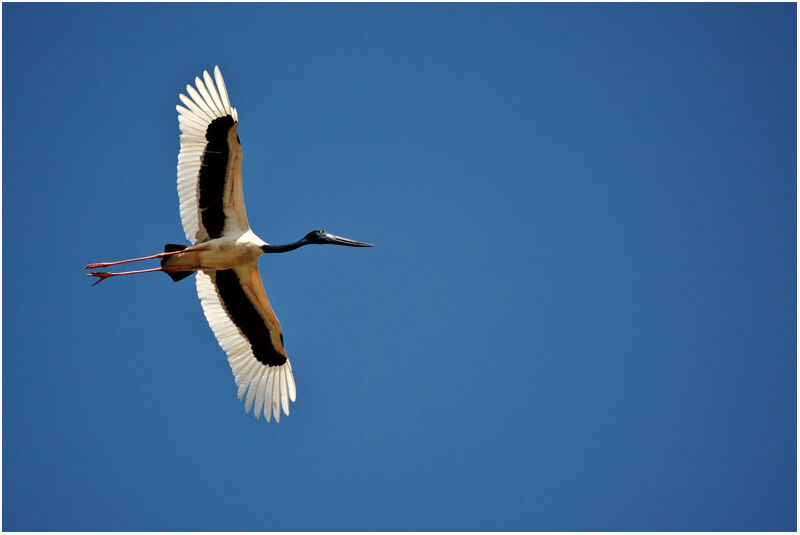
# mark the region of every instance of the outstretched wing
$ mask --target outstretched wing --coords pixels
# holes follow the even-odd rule
[[[241,147],[237,133],[238,117],[236,110],[231,107],[225,85],[219,69],[215,66],[214,73],[216,84],[207,71],[203,73],[204,82],[199,77],[195,78],[196,89],[190,85],[186,87],[189,97],[179,94],[180,99],[186,107],[177,105],[181,144],[177,169],[178,174],[177,185],[180,203],[180,216],[187,239],[194,244],[218,238],[227,233],[242,232],[249,228],[244,207],[241,180]]]
[[[295,401],[296,391],[291,367],[283,345],[281,329],[264,290],[256,263],[225,270],[198,271],[196,277],[198,294],[206,317],[221,347],[227,354],[238,387],[238,396],[240,401],[246,392],[245,409],[247,413],[255,404],[254,417],[259,418],[262,410],[268,422],[272,415],[279,422],[281,407],[285,415],[289,415],[289,401]]]

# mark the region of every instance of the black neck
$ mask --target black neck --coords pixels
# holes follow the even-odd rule
[[[284,245],[263,245],[261,248],[264,253],[282,253],[291,251],[310,243],[304,238],[299,241]]]

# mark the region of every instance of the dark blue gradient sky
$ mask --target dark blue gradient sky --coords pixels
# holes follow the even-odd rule
[[[3,4],[3,530],[795,530],[796,516],[796,10],[795,4],[509,5],[96,5]],[[244,414],[227,361],[206,324],[191,278],[177,285],[161,274],[112,280],[92,289],[80,269],[85,263],[157,253],[165,242],[183,242],[175,184],[178,138],[175,104],[187,81],[219,63],[241,120],[245,194],[251,226],[267,242],[287,243],[316,228],[378,244],[371,250],[311,247],[260,260],[266,290],[283,326],[299,392],[290,417],[268,425]]]

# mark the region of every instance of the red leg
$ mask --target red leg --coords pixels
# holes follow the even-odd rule
[[[186,266],[172,266],[165,268],[160,267],[149,269],[131,271],[121,272],[94,272],[86,274],[86,276],[95,277],[99,279],[93,283],[92,286],[96,285],[108,278],[116,276],[138,274],[143,273],[163,271],[187,271],[189,270],[194,271],[201,268]]]
[[[190,251],[185,250],[169,252],[166,252],[148,256],[112,262],[105,262],[88,264],[84,269],[92,269],[112,266],[120,264],[164,257],[186,252],[203,250],[205,248],[199,247],[191,247]]]

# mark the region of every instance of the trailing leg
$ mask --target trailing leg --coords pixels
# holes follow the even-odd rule
[[[92,269],[112,266],[120,264],[152,259],[168,257],[179,253],[189,246],[180,246],[169,244],[165,246],[165,252],[153,255],[142,257],[118,261],[112,262],[105,262],[88,264],[84,269]],[[176,247],[181,247],[181,249],[173,249]]]
[[[129,275],[145,273],[163,271],[176,281],[184,278],[198,269],[190,266],[171,266],[169,267],[162,267],[140,270],[121,272],[97,272],[87,273],[86,276],[99,278],[91,285],[93,286],[98,284],[104,280],[111,277],[125,275]]]

